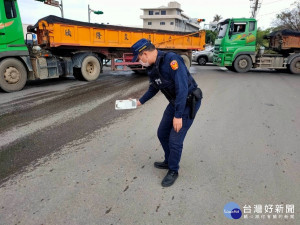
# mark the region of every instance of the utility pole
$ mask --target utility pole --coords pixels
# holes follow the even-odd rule
[[[52,6],[57,7],[61,10],[61,14],[62,18],[64,18],[63,5],[63,0],[61,0],[61,1],[60,5],[59,2],[55,0],[37,0],[35,1],[43,2],[45,4]]]
[[[253,5],[250,6],[251,10],[252,8],[251,14],[251,18],[256,18],[257,12],[258,10],[261,6],[261,4],[259,0],[249,0],[251,1],[249,2],[254,1]]]
[[[88,21],[90,24],[90,11],[91,13],[90,5],[88,3]]]
[[[61,0],[61,5],[60,3],[59,7],[61,11],[62,18],[64,18],[63,5],[63,0]]]

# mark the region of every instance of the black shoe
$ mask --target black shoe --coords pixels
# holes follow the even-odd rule
[[[168,164],[164,162],[154,162],[154,167],[155,167],[159,169],[169,169]]]
[[[161,183],[163,187],[168,187],[172,185],[173,185],[173,184],[176,180],[178,177],[178,172],[170,170],[169,170],[167,174],[162,181],[162,183]]]

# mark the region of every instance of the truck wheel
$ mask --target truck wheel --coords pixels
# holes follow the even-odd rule
[[[0,62],[0,86],[3,91],[8,92],[12,92],[21,90],[25,85],[27,80],[27,71],[23,64],[19,60],[12,58],[7,58]]]
[[[246,55],[241,55],[237,57],[234,62],[234,69],[237,71],[235,72],[243,73],[248,72],[252,66],[252,61],[250,57]]]
[[[199,57],[197,60],[198,64],[202,66],[206,65],[207,61],[205,57]]]
[[[294,58],[290,64],[289,67],[290,72],[294,74],[300,74],[300,56],[299,56],[295,58]]]
[[[181,55],[182,59],[183,58],[185,65],[187,68],[189,70],[191,66],[191,62],[188,56],[186,55]]]
[[[73,75],[77,80],[84,81],[84,79],[81,73],[81,68],[75,68],[74,66],[73,71]]]
[[[95,80],[99,77],[101,69],[101,64],[97,57],[96,57],[92,55],[88,55],[83,59],[81,67],[81,72],[83,79],[87,81],[91,81]]]

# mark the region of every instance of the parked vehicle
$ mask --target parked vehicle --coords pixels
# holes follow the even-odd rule
[[[0,88],[7,92],[17,91],[22,89],[25,85],[27,80],[45,79],[61,77],[61,76],[72,75],[80,80],[91,81],[96,80],[99,76],[103,66],[103,61],[111,60],[112,69],[116,70],[121,67],[125,70],[127,69],[140,70],[142,66],[137,62],[131,63],[132,55],[129,48],[138,40],[142,38],[148,38],[159,49],[176,52],[182,56],[188,68],[191,64],[192,50],[204,50],[205,40],[205,31],[201,31],[194,33],[187,33],[156,30],[97,24],[86,23],[62,18],[54,16],[48,16],[39,20],[35,25],[27,28],[28,32],[26,38],[33,34],[37,34],[37,42],[38,46],[33,46],[32,41],[24,43],[24,37],[18,5],[16,0],[0,0]],[[117,59],[121,59],[120,63]]]
[[[212,63],[213,61],[213,59],[214,47],[210,48],[209,48],[202,51],[194,51],[192,55],[192,60],[193,62],[197,62],[198,64],[202,66],[207,64],[205,63],[209,62]]]
[[[246,72],[253,68],[272,69],[284,71],[288,71],[295,74],[300,74],[300,32],[286,30],[276,31],[264,37],[269,40],[269,49],[275,51],[276,54],[264,54],[264,48],[261,48],[259,52],[256,52],[257,21],[252,18],[247,19],[245,18],[233,18],[231,19],[227,19],[219,23],[219,32],[218,37],[215,42],[215,48],[213,62],[219,66],[224,66],[233,71],[240,72]]]

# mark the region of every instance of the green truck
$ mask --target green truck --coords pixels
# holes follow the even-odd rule
[[[32,41],[27,41],[33,33],[26,35],[26,43],[24,40],[24,36],[22,23],[17,2],[17,0],[0,0],[0,89],[6,92],[20,91],[25,85],[27,80],[46,79],[59,77],[59,76],[72,74],[72,61],[70,57],[65,57],[55,56],[47,52],[48,56],[44,58],[42,50],[34,47]]]
[[[249,71],[251,68],[272,69],[284,71],[288,71],[295,74],[300,74],[300,32],[285,30],[274,32],[264,37],[269,40],[269,49],[277,53],[271,54],[264,54],[264,47],[261,47],[257,53],[256,51],[257,21],[253,18],[233,18],[229,19],[225,19],[218,24],[219,29],[218,36],[215,42],[215,48],[214,52],[213,63],[221,67],[225,67],[229,70],[241,73]]]

